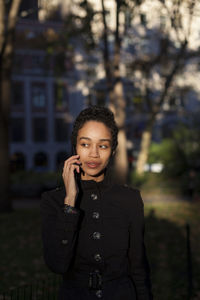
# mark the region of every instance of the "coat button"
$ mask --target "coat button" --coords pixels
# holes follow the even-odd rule
[[[98,253],[94,255],[94,257],[95,261],[100,262],[102,258],[100,254]]]
[[[68,244],[68,240],[62,240],[62,244],[65,245],[67,245]]]
[[[102,298],[102,290],[97,290],[96,293],[97,298]]]
[[[100,239],[101,235],[99,232],[94,232],[93,235],[93,239]]]
[[[93,212],[92,216],[94,220],[95,219],[99,219],[100,214],[98,213],[100,212]]]
[[[97,200],[98,198],[98,196],[96,194],[92,193],[91,196],[92,201],[93,200]]]

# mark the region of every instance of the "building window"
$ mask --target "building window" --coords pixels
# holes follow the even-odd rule
[[[46,87],[45,83],[32,83],[31,92],[32,105],[33,111],[44,111],[46,107]]]
[[[20,152],[15,152],[17,153],[12,154],[10,160],[10,161],[11,172],[22,171],[20,170],[25,170],[25,158],[24,154]]]
[[[35,154],[34,157],[34,167],[36,171],[46,171],[48,166],[48,159],[46,153],[42,152],[39,152]]]
[[[12,110],[20,110],[20,111],[24,109],[24,86],[23,82],[17,81],[16,81],[12,83],[12,99],[11,106]]]
[[[38,117],[33,119],[33,140],[36,142],[46,142],[47,140],[47,129],[46,118],[45,118]]]
[[[69,99],[68,88],[67,84],[62,82],[56,82],[54,86],[54,91],[55,105],[55,109],[58,111],[68,110],[69,103]]]
[[[11,142],[24,142],[25,138],[25,125],[24,118],[23,118],[16,117],[11,119]]]
[[[68,137],[68,124],[64,118],[56,118],[55,121],[55,140],[58,142],[66,142]]]
[[[44,69],[44,56],[38,55],[32,55],[31,59],[32,58],[31,62],[32,63],[31,65],[33,66],[31,66],[33,70],[37,70]]]
[[[57,153],[56,158],[56,166],[58,170],[61,170],[64,164],[64,162],[69,156],[69,154],[65,151],[61,151]]]

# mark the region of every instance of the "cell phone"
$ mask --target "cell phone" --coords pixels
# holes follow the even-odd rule
[[[74,171],[75,179],[78,184],[78,181],[80,181],[81,175],[80,177],[81,170],[80,168],[80,173],[76,173],[78,172],[75,170]],[[76,155],[77,153],[75,148],[73,145],[72,150],[72,155]]]

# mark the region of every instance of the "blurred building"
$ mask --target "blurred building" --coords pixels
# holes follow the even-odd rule
[[[65,56],[63,61],[63,53],[51,53],[52,50],[46,41],[44,37],[48,35],[55,35],[61,30],[62,26],[61,22],[48,22],[42,23],[38,21],[38,16],[37,1],[22,1],[21,13],[23,17],[19,21],[17,27],[13,76],[12,77],[12,97],[11,108],[10,137],[11,167],[13,171],[21,169],[44,171],[52,171],[57,169],[61,162],[68,157],[71,152],[71,145],[70,141],[71,127],[72,122],[79,112],[86,105],[84,96],[82,90],[79,86],[81,81],[81,74],[77,69],[79,63],[74,61],[74,53],[70,49],[64,53]],[[59,66],[62,70],[54,70]],[[61,56],[62,64],[59,60]]]
[[[37,170],[55,170],[58,166],[70,153],[70,135],[72,123],[77,114],[88,104],[104,104],[107,100],[104,67],[102,61],[102,54],[99,50],[88,56],[78,44],[75,38],[73,48],[69,44],[64,51],[56,43],[57,36],[62,32],[63,19],[70,11],[75,12],[83,16],[84,12],[78,5],[78,0],[22,0],[21,17],[17,26],[17,35],[13,79],[11,117],[11,160],[14,168],[21,168]],[[163,31],[170,32],[175,49],[179,42],[174,31],[167,30],[171,25],[166,11],[161,14],[162,1],[145,0],[136,14],[134,23],[130,23],[131,17],[127,11],[119,16],[122,24],[126,23],[126,36],[123,40],[121,72],[123,78],[124,90],[127,103],[126,108],[127,117],[126,122],[128,140],[130,145],[138,148],[147,117],[143,105],[141,89],[144,79],[139,71],[135,73],[126,66],[131,62],[133,54],[143,59],[149,56],[155,56],[160,46],[154,37],[159,34],[158,27]],[[176,90],[164,105],[158,116],[154,131],[153,138],[158,141],[162,138],[170,136],[170,131],[178,119],[187,119],[188,114],[200,111],[200,70],[197,56],[190,60],[183,73],[176,77]],[[200,26],[199,12],[195,10],[193,23],[188,39],[190,52],[200,48],[199,30]],[[107,19],[111,33],[115,23],[115,0],[106,0]],[[162,79],[159,74],[159,70],[155,69],[152,73],[151,83],[155,91],[159,91]],[[99,27],[100,14],[96,14],[94,20],[92,28],[93,32],[96,36],[102,35],[103,28]],[[101,11],[101,1],[90,0],[97,11]],[[186,27],[189,21],[186,17],[180,29],[180,38],[184,38],[181,32]],[[109,35],[110,50],[112,50],[113,39]],[[166,5],[172,0],[167,0]],[[163,69],[168,67],[163,64]]]

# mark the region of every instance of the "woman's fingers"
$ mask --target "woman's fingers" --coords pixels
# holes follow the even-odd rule
[[[64,166],[63,169],[66,168],[67,168],[67,166],[75,163],[80,164],[80,160],[78,159],[79,155],[75,156],[73,156],[69,158],[69,159],[64,162]]]
[[[66,160],[64,164],[64,168],[67,168],[68,165],[74,164],[78,164],[79,166],[80,162],[81,161],[77,158],[79,157],[72,157],[74,158],[71,157],[70,159]]]
[[[79,155],[76,155],[72,156],[64,162],[66,163],[64,164],[70,163],[74,160],[77,160],[79,157]]]
[[[80,172],[80,166],[76,166],[76,170],[79,174]]]
[[[79,159],[80,156],[79,155],[76,155],[72,156],[64,162],[63,172],[62,175],[66,191],[67,198],[66,203],[71,205],[74,206],[74,204],[76,197],[78,191],[74,173],[75,169],[79,174],[80,170],[80,165],[81,163]]]
[[[80,160],[76,159],[80,156],[78,155],[74,156],[73,156],[69,158],[69,159],[65,161],[63,169],[63,173],[62,174],[63,176],[67,176],[71,170],[73,172],[76,168],[76,170],[79,174],[80,170],[80,166],[79,165],[81,164]]]
[[[81,165],[80,161],[76,160],[72,161],[70,161],[72,162],[65,165],[64,166],[63,170],[63,174],[68,174],[71,169],[74,171],[76,169],[78,173],[80,169],[80,163]]]
[[[73,163],[70,167],[70,172],[72,172],[72,173],[76,170],[79,174],[79,171],[80,167],[78,165],[74,164]]]

